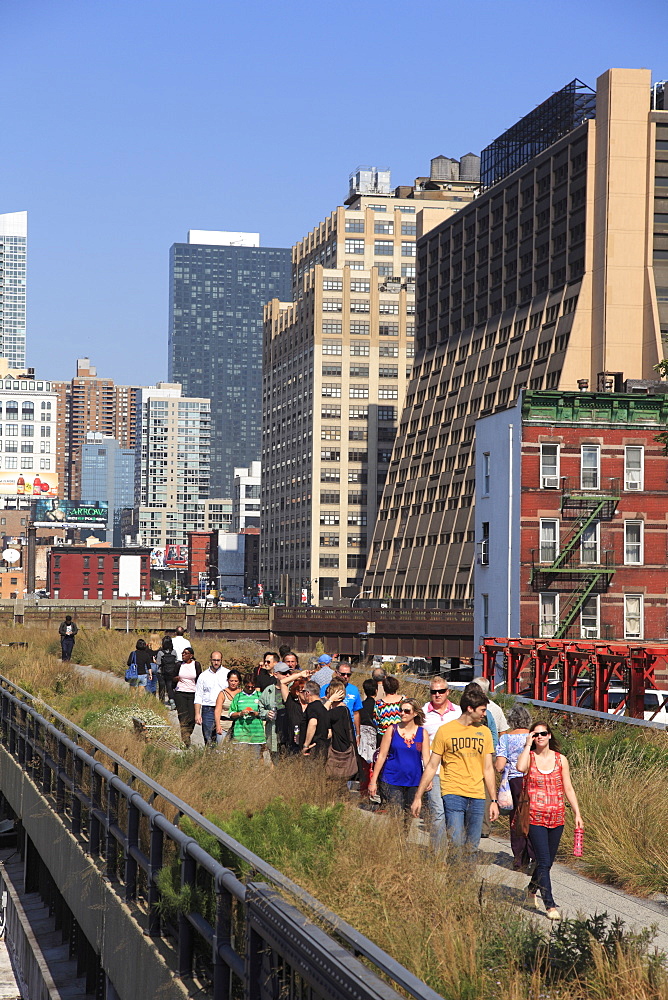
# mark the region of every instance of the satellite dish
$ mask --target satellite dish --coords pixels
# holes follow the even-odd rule
[[[19,551],[13,548],[6,548],[2,553],[2,558],[8,563],[12,564],[16,562],[20,559],[20,555]]]

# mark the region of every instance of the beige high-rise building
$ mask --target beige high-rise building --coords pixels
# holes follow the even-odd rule
[[[479,158],[470,153],[459,162],[440,156],[432,160],[430,176],[416,179],[415,184],[391,190],[389,171],[364,166],[351,175],[349,199],[293,248],[293,303],[272,300],[265,308],[263,371],[262,511],[260,579],[266,594],[282,595],[288,603],[325,604],[360,593],[369,540],[386,474],[414,353],[416,238],[470,203],[479,189]]]
[[[97,371],[88,358],[79,358],[77,362],[77,375],[68,382],[52,382],[59,396],[56,436],[59,483],[62,496],[76,503],[81,501],[81,454],[88,432],[99,432],[117,440],[121,448],[135,448],[137,441],[137,406],[140,387],[116,385],[112,379],[104,379],[97,376]]]
[[[611,69],[599,78],[595,92],[576,80],[538,107],[482,152],[482,195],[455,216],[432,228],[418,244],[416,357],[380,509],[363,588],[402,607],[461,607],[473,601],[473,568],[477,542],[474,525],[476,418],[511,406],[522,388],[575,390],[582,379],[593,389],[621,389],[624,379],[657,379],[653,368],[665,354],[668,335],[668,115],[665,84],[652,85],[650,70]],[[507,474],[490,454],[489,475]]]

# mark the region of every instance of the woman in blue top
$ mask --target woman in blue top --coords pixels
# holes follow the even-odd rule
[[[496,747],[495,769],[499,772],[507,771],[513,804],[513,809],[510,814],[510,839],[514,860],[513,869],[518,870],[525,868],[535,857],[530,841],[513,827],[513,820],[520,796],[525,775],[517,769],[517,759],[526,744],[526,738],[533,723],[530,713],[523,705],[516,704],[509,713],[507,719],[509,730],[499,737],[499,741]]]
[[[383,735],[378,756],[369,785],[369,794],[374,797],[380,789],[381,799],[391,807],[403,810],[407,818],[425,767],[430,758],[430,746],[428,733],[424,727],[424,715],[417,701],[413,699],[403,698],[400,705],[401,721],[396,725],[391,725]],[[382,780],[379,780],[382,771]]]

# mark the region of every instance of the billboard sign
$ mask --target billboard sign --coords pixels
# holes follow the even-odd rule
[[[108,520],[108,505],[106,501],[93,504],[77,504],[56,498],[50,499],[41,499],[36,501],[35,510],[35,525],[40,526],[54,527],[53,526],[106,527]]]
[[[188,565],[188,545],[168,545],[163,548],[156,548],[151,550],[150,565],[152,570],[171,569],[186,569]]]
[[[58,475],[54,473],[33,474],[29,472],[13,473],[6,471],[0,474],[0,495],[43,497],[54,498],[58,493]]]

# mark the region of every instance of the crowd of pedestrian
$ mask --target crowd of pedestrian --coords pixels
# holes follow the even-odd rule
[[[531,875],[527,896],[532,906],[540,892],[549,918],[560,918],[552,893],[550,872],[564,827],[564,802],[572,806],[576,828],[583,825],[566,758],[560,753],[549,725],[534,722],[524,706],[514,705],[507,719],[501,707],[489,696],[489,681],[480,676],[463,689],[458,705],[451,701],[448,680],[438,674],[431,679],[427,703],[402,695],[400,679],[377,666],[361,685],[364,697],[351,679],[352,667],[347,660],[322,654],[314,667],[301,668],[298,656],[288,647],[266,652],[253,671],[237,660],[224,665],[221,651],[212,652],[208,667],[202,668],[182,628],[152,646],[140,639],[130,655],[138,670],[134,686],[154,693],[177,712],[182,739],[188,746],[195,726],[200,725],[205,746],[215,747],[226,743],[259,762],[263,757],[274,765],[288,757],[303,757],[306,767],[321,768],[329,780],[358,789],[364,807],[403,814],[405,822],[421,815],[427,820],[433,849],[440,850],[448,843],[464,851],[475,852],[499,815],[499,795],[504,794],[504,811],[509,814],[514,868]]]

